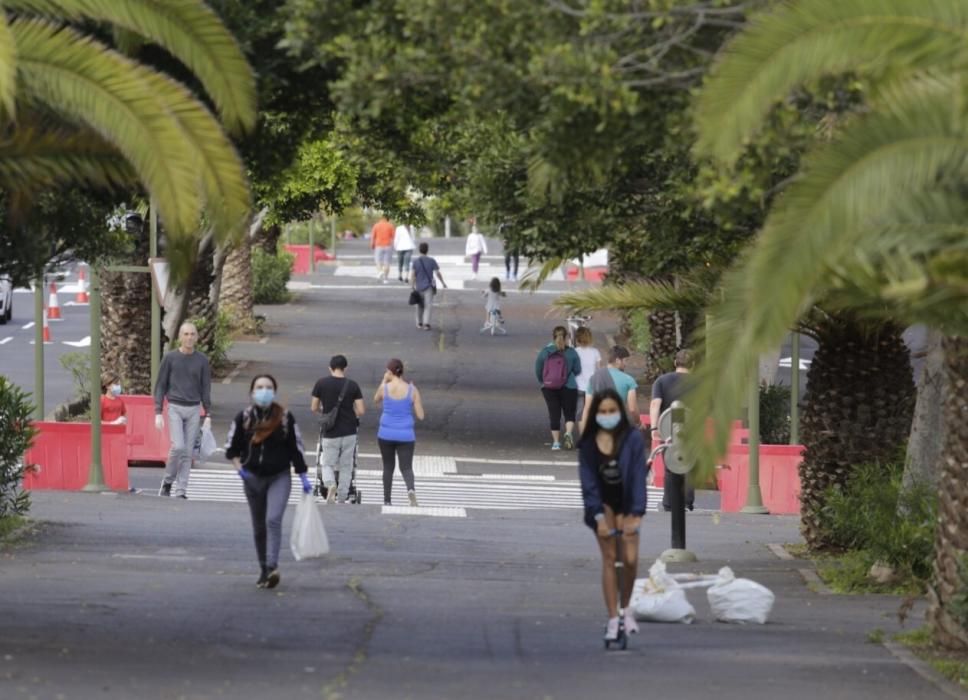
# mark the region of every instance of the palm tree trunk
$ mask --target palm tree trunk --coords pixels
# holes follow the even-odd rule
[[[225,260],[219,296],[219,308],[227,312],[231,317],[235,328],[248,332],[255,330],[253,280],[251,257],[253,241],[260,239],[264,221],[269,211],[265,207],[253,219],[246,237],[230,250]]]
[[[914,402],[914,387],[909,355],[899,328],[892,324],[863,323],[849,314],[828,315],[821,312],[815,315],[804,329],[820,343],[807,375],[807,391],[801,423],[801,437],[806,449],[800,468],[801,492],[801,531],[808,546],[815,551],[839,546],[823,523],[823,512],[829,488],[846,488],[855,467],[862,464],[896,461],[910,428]]]
[[[673,358],[678,348],[677,337],[679,329],[675,311],[663,311],[652,311],[648,317],[650,344],[645,357],[646,363],[643,380],[649,387],[658,376],[673,369]]]
[[[939,515],[935,547],[934,579],[929,591],[930,606],[928,616],[937,642],[947,647],[959,649],[968,649],[968,338],[947,336],[943,341],[947,387],[943,408],[945,432],[940,469]]]
[[[909,440],[902,484],[905,490],[918,483],[925,483],[937,488],[940,476],[941,452],[944,436],[942,412],[946,380],[942,334],[936,330],[930,330],[927,339],[925,356],[917,393],[917,401]]]

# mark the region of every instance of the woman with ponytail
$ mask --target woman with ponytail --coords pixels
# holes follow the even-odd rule
[[[312,489],[303,452],[303,442],[293,415],[275,400],[277,382],[270,374],[256,375],[250,385],[251,405],[237,414],[230,428],[226,448],[226,457],[233,462],[242,480],[251,515],[257,553],[261,570],[257,584],[258,588],[274,588],[281,580],[278,564],[282,532],[282,521],[291,490],[290,465],[299,476],[304,493],[310,493]]]
[[[562,326],[557,326],[553,329],[552,341],[538,353],[535,364],[535,372],[548,410],[552,442],[552,451],[562,449],[561,432],[562,414],[565,422],[564,448],[569,450],[575,447],[574,430],[578,398],[577,377],[582,371],[581,360],[577,352],[568,345],[568,330]]]

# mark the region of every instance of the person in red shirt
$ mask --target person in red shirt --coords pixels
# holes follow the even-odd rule
[[[374,259],[377,267],[378,275],[385,285],[388,281],[388,277],[393,255],[393,245],[395,234],[395,227],[383,216],[373,227],[371,233],[371,247],[374,252]]]
[[[115,424],[126,424],[126,408],[124,402],[120,397],[121,393],[121,386],[119,378],[115,374],[107,377],[102,383],[102,388],[103,394],[100,398],[100,410],[102,423]]]

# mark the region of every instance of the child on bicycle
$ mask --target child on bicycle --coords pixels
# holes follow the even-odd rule
[[[506,293],[502,291],[500,281],[498,277],[493,277],[490,282],[488,288],[480,292],[485,298],[485,312],[486,310],[485,325],[492,323],[502,326],[504,322],[501,310],[501,298],[506,297]]]

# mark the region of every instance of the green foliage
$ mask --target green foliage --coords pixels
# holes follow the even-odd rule
[[[929,664],[942,675],[963,688],[968,687],[968,662],[963,653],[937,647],[934,643],[932,631],[928,625],[916,629],[899,633],[893,636],[893,640],[913,650],[916,655]]]
[[[229,313],[220,309],[216,316],[214,333],[210,344],[200,344],[198,349],[207,356],[214,369],[225,367],[228,361],[228,351],[233,343],[231,338],[233,319]],[[208,322],[204,316],[190,319],[197,327],[200,337],[207,335],[202,332]]]
[[[290,294],[287,287],[291,274],[291,270],[294,257],[288,253],[280,252],[275,255],[270,255],[257,247],[252,250],[253,291],[255,304],[279,304],[289,302]]]
[[[962,553],[958,560],[958,572],[959,590],[952,598],[947,608],[950,613],[959,623],[964,628],[968,628],[968,554]]]
[[[853,554],[842,568],[843,579],[850,581],[863,581],[874,562],[884,562],[890,565],[903,583],[924,584],[931,575],[938,494],[924,484],[901,489],[903,470],[902,464],[869,464],[857,467],[845,490],[831,489],[822,515],[824,524],[832,534],[832,540]]]
[[[638,353],[646,353],[651,345],[651,336],[648,318],[648,312],[643,310],[636,310],[629,313],[627,322],[629,327],[630,333],[629,341],[631,350]]]
[[[90,404],[91,399],[90,384],[91,375],[90,352],[84,351],[75,351],[63,354],[60,358],[60,364],[70,374],[74,388],[74,395],[76,399]],[[97,392],[100,393],[100,387]]]
[[[0,375],[0,521],[11,516],[23,515],[29,508],[30,503],[29,494],[21,489],[21,482],[24,472],[23,457],[32,444],[36,431],[32,423],[32,414],[35,408],[30,402],[27,394]]]
[[[777,384],[767,385],[761,384],[759,390],[760,412],[760,440],[762,444],[788,444],[790,439],[790,411],[791,391],[788,386]]]

